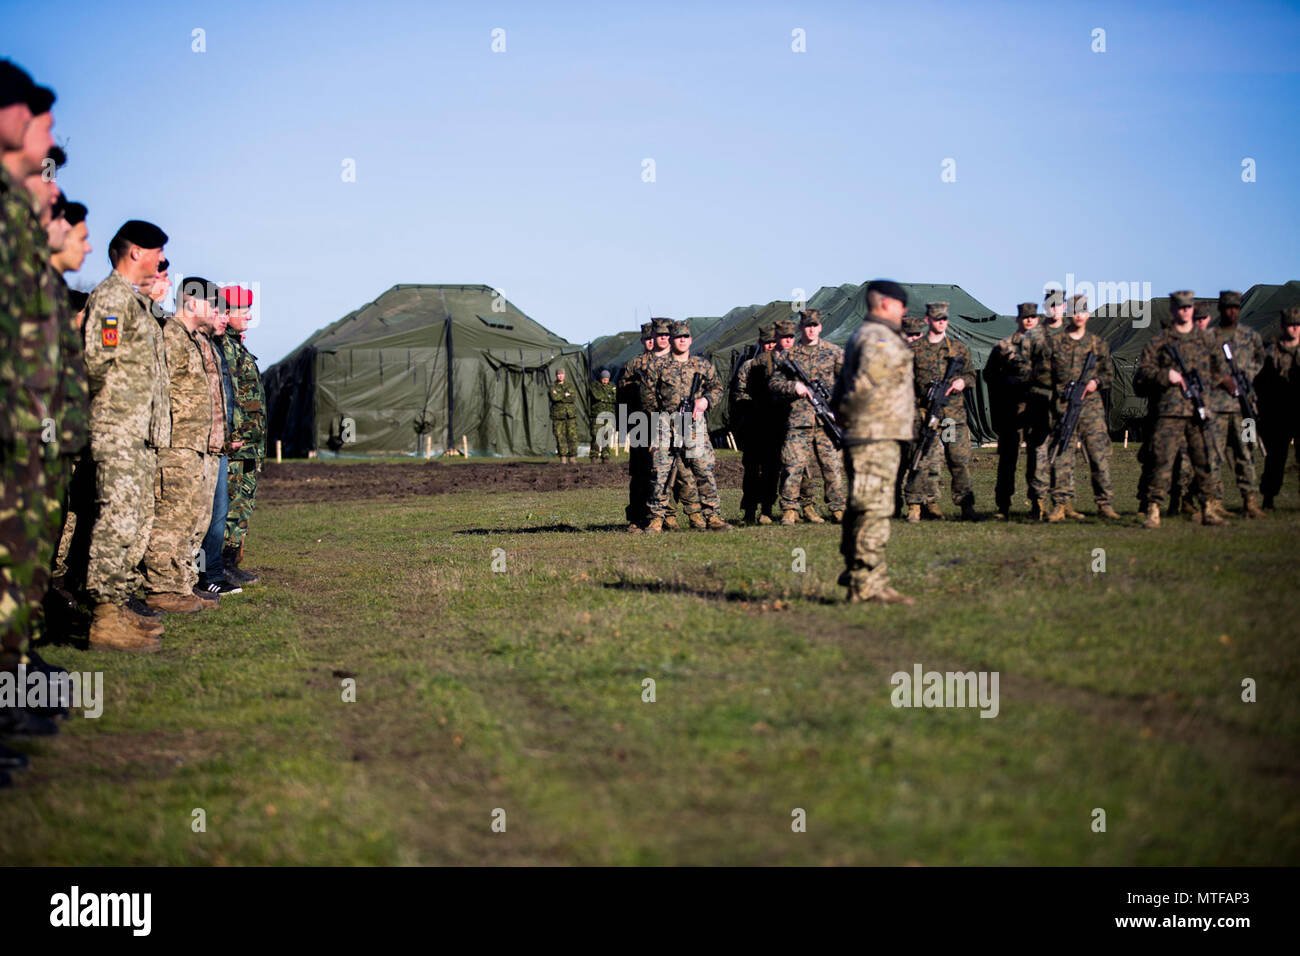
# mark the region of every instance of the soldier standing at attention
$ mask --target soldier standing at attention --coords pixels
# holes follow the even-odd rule
[[[1273,509],[1275,496],[1281,491],[1290,447],[1295,440],[1296,456],[1300,460],[1300,304],[1280,311],[1280,336],[1268,344],[1263,366],[1257,378],[1261,417],[1264,421],[1264,437],[1267,453],[1261,490],[1264,508]]]
[[[896,591],[889,583],[885,554],[894,502],[892,492],[901,457],[901,448],[914,434],[913,356],[900,327],[908,299],[904,288],[887,279],[869,282],[866,295],[869,313],[849,341],[831,404],[845,432],[845,455],[848,490],[847,510],[843,521],[841,547],[846,566],[837,583],[848,587],[848,601],[913,604],[915,600]]]
[[[575,402],[578,394],[566,381],[566,373],[564,369],[559,369],[556,374],[556,382],[549,390],[551,422],[557,445],[557,450],[561,463],[569,463],[576,460],[576,419]]]
[[[768,433],[767,458],[771,484],[770,491],[774,505],[779,498],[782,468],[781,457],[788,430],[788,422],[791,403],[784,397],[772,392],[771,383],[776,374],[776,362],[779,357],[794,347],[797,335],[796,325],[793,319],[777,320],[774,324],[776,343],[773,351],[762,356],[771,404],[770,421],[771,427]],[[808,523],[825,523],[817,513],[812,499],[810,471],[806,466],[799,487],[798,512]]]
[[[809,397],[810,389],[795,376],[783,370],[778,362],[771,384],[771,391],[791,402],[785,439],[781,452],[781,524],[791,525],[797,522],[801,482],[815,460],[820,470],[824,485],[824,495],[834,523],[842,520],[846,505],[842,453],[833,446],[830,435],[817,421]],[[801,341],[780,356],[795,364],[809,379],[824,386],[828,394],[834,389],[843,365],[843,349],[819,339],[822,325],[817,309],[800,312]],[[819,517],[810,501],[802,510],[809,521]]]
[[[1015,486],[1015,476],[1022,439],[1027,443],[1026,466],[1026,483],[1031,504],[1038,500],[1036,448],[1030,443],[1031,421],[1027,413],[1033,334],[1038,322],[1037,310],[1033,301],[1017,305],[1017,331],[998,342],[990,353],[984,369],[984,377],[989,390],[992,420],[998,443],[998,469],[995,489],[996,517],[1002,521],[1009,517]]]
[[[1035,479],[1029,490],[1032,519],[1046,520],[1050,510],[1050,489],[1055,481],[1054,468],[1048,462],[1048,440],[1055,423],[1053,418],[1052,397],[1048,390],[1040,384],[1045,374],[1044,365],[1047,353],[1045,347],[1047,337],[1060,332],[1064,327],[1063,315],[1065,307],[1064,292],[1060,290],[1047,290],[1043,302],[1048,314],[1038,316],[1038,325],[1031,333],[1031,376],[1026,408],[1027,424],[1026,432],[1027,454],[1033,455]]]
[[[1254,456],[1257,445],[1243,441],[1244,418],[1239,397],[1234,391],[1216,388],[1211,393],[1211,407],[1214,412],[1215,442],[1224,454],[1225,460],[1220,469],[1220,486],[1214,495],[1220,502],[1224,498],[1222,477],[1227,465],[1231,463],[1243,504],[1243,512],[1247,518],[1260,519],[1266,516],[1259,506],[1259,487]],[[1221,353],[1224,342],[1231,348],[1235,365],[1248,382],[1253,382],[1264,363],[1264,344],[1261,336],[1255,330],[1237,325],[1242,299],[1241,292],[1220,291],[1218,303],[1219,323],[1212,331]],[[1260,423],[1255,421],[1254,428],[1258,431]]]
[[[1194,328],[1194,295],[1190,290],[1171,293],[1171,326],[1151,339],[1143,351],[1134,379],[1157,394],[1157,419],[1152,439],[1153,459],[1152,472],[1147,491],[1145,528],[1152,529],[1160,527],[1160,514],[1171,485],[1173,464],[1181,444],[1186,444],[1195,474],[1194,490],[1202,497],[1202,523],[1209,525],[1221,525],[1226,523],[1212,497],[1216,485],[1217,459],[1198,420],[1196,409],[1186,393],[1186,382],[1165,346],[1172,345],[1177,349],[1189,372],[1198,371],[1209,401],[1209,391],[1224,381],[1226,374],[1224,361],[1210,333]]]
[[[765,472],[768,461],[766,446],[770,441],[766,433],[770,426],[769,408],[772,400],[769,388],[768,368],[761,359],[774,350],[776,343],[774,327],[760,327],[757,353],[742,363],[736,374],[730,405],[732,419],[741,437],[743,475],[741,507],[745,524],[772,524],[771,509],[774,502],[764,498],[765,488],[776,484]]]
[[[256,584],[259,576],[241,568],[245,540],[255,504],[258,479],[266,453],[266,401],[256,357],[249,350],[244,340],[252,318],[253,292],[238,286],[222,288],[222,297],[227,311],[227,325],[220,344],[231,379],[234,401],[228,420],[229,450],[227,469],[227,487],[229,499],[223,542],[222,565],[226,579],[235,586]]]
[[[629,441],[629,500],[625,510],[629,533],[640,533],[649,519],[644,510],[653,481],[650,460],[651,453],[648,442],[633,442]],[[629,434],[634,427],[637,418],[643,411],[640,404],[640,378],[645,365],[655,354],[655,338],[653,322],[641,325],[642,353],[629,361],[622,370],[618,385],[618,399],[620,404],[626,406]]]
[[[652,456],[654,484],[646,507],[651,516],[646,533],[660,533],[663,529],[663,519],[668,509],[669,486],[675,473],[685,471],[692,473],[694,481],[682,503],[693,527],[723,530],[732,527],[719,516],[720,502],[714,472],[715,458],[707,427],[707,410],[722,395],[722,386],[711,361],[690,356],[691,334],[688,322],[673,322],[671,329],[670,355],[655,359],[644,378],[641,391],[643,408],[659,413]],[[696,374],[701,377],[696,397],[684,416],[677,414],[690,395],[692,383]]]
[[[1083,518],[1073,507],[1075,442],[1082,441],[1090,465],[1093,493],[1101,517],[1112,520],[1120,517],[1111,505],[1113,494],[1110,473],[1111,442],[1101,391],[1111,387],[1114,376],[1108,346],[1100,337],[1085,330],[1090,315],[1086,296],[1076,294],[1073,298],[1070,320],[1062,332],[1049,338],[1046,343],[1047,355],[1041,384],[1052,389],[1055,416],[1058,420],[1066,411],[1065,393],[1069,384],[1080,379],[1089,352],[1096,358],[1096,364],[1088,379],[1075,433],[1056,460],[1052,492],[1053,508],[1047,521],[1058,522],[1068,517]]]
[[[146,604],[158,610],[170,612],[192,612],[217,605],[216,597],[196,596],[197,572],[194,561],[203,535],[208,529],[216,483],[216,466],[226,438],[223,408],[212,392],[209,370],[217,370],[210,351],[206,359],[199,339],[216,309],[217,287],[201,278],[189,277],[182,287],[176,314],[165,319],[162,332],[168,369],[171,430],[169,445],[158,450],[158,479],[155,485],[154,522],[144,557]]]
[[[589,455],[591,462],[595,464],[599,445],[599,460],[603,463],[608,461],[611,436],[616,439],[616,388],[611,382],[611,374],[609,369],[601,369],[598,382],[593,382],[590,386],[591,427],[592,435]],[[603,413],[614,417],[614,421],[606,425],[603,432],[600,417]]]
[[[968,347],[947,335],[949,316],[946,301],[926,304],[929,332],[912,344],[916,414],[924,415],[926,395],[932,384],[941,380],[950,358],[960,359],[960,370],[945,393],[951,397],[943,409],[943,422],[920,467],[905,490],[909,521],[919,520],[923,513],[930,518],[943,519],[938,505],[941,461],[945,463],[951,475],[952,501],[960,508],[963,520],[977,521],[969,469],[971,446],[962,391],[974,384],[976,372],[972,369]],[[949,434],[952,440],[943,440]]]
[[[112,272],[91,294],[86,304],[85,341],[90,400],[90,441],[95,465],[98,512],[91,538],[86,588],[95,606],[89,639],[91,648],[150,652],[159,650],[162,626],[128,606],[142,580],[138,567],[147,547],[154,521],[154,493],[158,449],[170,447],[169,380],[162,331],[151,312],[152,302],[144,292],[156,275],[167,235],[152,223],[131,219],[120,228],[108,245]]]

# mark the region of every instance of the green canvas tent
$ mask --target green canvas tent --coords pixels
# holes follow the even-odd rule
[[[554,453],[547,392],[557,370],[564,367],[570,381],[585,384],[589,375],[585,347],[572,344],[537,323],[486,285],[396,285],[375,300],[319,331],[265,373],[270,441],[282,440],[285,453],[296,457],[311,452],[367,455],[441,453],[467,442],[471,455],[534,456]],[[584,386],[578,407],[580,439],[587,435],[588,395]]]

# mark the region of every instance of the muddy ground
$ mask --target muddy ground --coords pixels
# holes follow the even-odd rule
[[[423,464],[337,464],[321,462],[267,463],[259,482],[258,495],[260,501],[322,502],[442,494],[462,491],[493,492],[533,491],[542,492],[627,485],[627,458],[603,465],[513,462],[477,462],[446,464],[433,460]],[[739,487],[743,470],[739,459],[718,460],[715,471],[720,487]]]

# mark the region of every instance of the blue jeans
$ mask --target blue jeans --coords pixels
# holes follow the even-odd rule
[[[228,457],[222,456],[219,466],[218,480],[214,497],[212,520],[203,541],[205,571],[200,577],[201,586],[224,578],[224,569],[222,553],[229,502],[227,476]]]

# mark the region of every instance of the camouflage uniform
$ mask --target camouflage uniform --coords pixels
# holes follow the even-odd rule
[[[1110,465],[1111,443],[1102,392],[1113,384],[1113,369],[1107,343],[1094,333],[1086,332],[1077,340],[1071,337],[1067,329],[1044,337],[1044,360],[1037,383],[1042,388],[1051,388],[1053,421],[1059,421],[1065,411],[1065,391],[1068,385],[1080,377],[1089,351],[1096,357],[1096,364],[1092,377],[1098,381],[1098,388],[1084,396],[1077,425],[1068,447],[1060,452],[1054,464],[1052,498],[1055,503],[1069,503],[1075,495],[1073,470],[1076,456],[1075,441],[1082,442],[1091,470],[1092,488],[1097,507],[1109,505],[1113,499]]]
[[[86,306],[85,333],[86,361],[89,386],[91,452],[95,461],[98,512],[91,538],[86,588],[96,604],[122,605],[142,582],[138,567],[147,546],[154,521],[154,496],[158,449],[170,446],[169,380],[162,331],[150,311],[151,301],[115,270],[92,291]]]
[[[599,416],[603,413],[616,416],[616,388],[613,382],[605,383],[598,380],[590,384],[591,427],[592,437],[589,455],[594,462],[599,449],[599,460],[603,462],[608,461],[610,440],[601,438],[601,429]],[[606,434],[613,435],[613,425]]]
[[[566,458],[575,456],[577,439],[575,402],[578,393],[568,381],[561,383],[557,382],[549,389],[550,405],[550,417],[557,445],[557,455]]]
[[[84,350],[81,329],[73,326],[74,316],[67,299],[69,289],[60,274],[58,278],[59,294],[63,304],[60,331],[61,364],[59,393],[62,398],[62,408],[55,418],[59,425],[59,466],[50,473],[50,498],[61,504],[59,524],[61,531],[52,573],[57,578],[66,576],[68,556],[73,543],[79,514],[83,520],[82,547],[88,544],[89,529],[93,521],[94,483],[93,464],[88,456],[83,455],[88,445],[88,400]]]
[[[770,381],[771,392],[790,401],[785,439],[781,452],[781,506],[783,511],[799,511],[800,487],[805,471],[811,472],[811,462],[816,461],[823,477],[825,499],[832,512],[844,512],[846,504],[842,453],[834,447],[826,429],[817,422],[811,402],[796,393],[797,379],[782,370],[778,364]],[[823,384],[829,393],[834,389],[843,366],[844,351],[838,346],[820,340],[813,346],[798,342],[777,360],[788,358],[812,381]]]
[[[1283,486],[1287,461],[1294,440],[1297,456],[1300,460],[1300,346],[1287,346],[1280,338],[1268,343],[1263,364],[1256,381],[1263,424],[1263,438],[1268,452],[1261,487],[1265,506],[1270,507]],[[1287,320],[1300,319],[1299,312]]]
[[[631,524],[644,525],[652,515],[645,504],[654,487],[653,448],[657,437],[649,431],[649,410],[643,406],[642,390],[652,362],[661,357],[653,352],[645,352],[634,358],[626,365],[620,378],[619,390],[627,396],[630,441],[629,468],[630,479],[627,519]],[[699,501],[693,477],[688,470],[678,468],[675,473],[672,486],[663,490],[661,502],[664,514],[674,514],[673,497],[679,502]],[[639,429],[632,416],[638,412],[647,417]]]
[[[59,425],[53,418],[58,406],[61,332],[56,284],[48,263],[48,239],[33,210],[29,194],[0,165],[0,406],[0,542],[0,669],[16,665],[25,642],[39,618],[57,532],[55,526],[59,502],[48,498],[49,469],[57,462],[58,444],[44,439],[58,436]]]
[[[241,551],[254,508],[258,478],[266,452],[266,402],[256,358],[245,345],[242,334],[229,327],[219,343],[229,367],[235,394],[235,401],[228,425],[230,440],[243,442],[242,446],[229,452],[227,470],[229,505],[224,536],[224,548]]]
[[[1194,328],[1182,334],[1171,326],[1152,338],[1142,352],[1134,383],[1152,389],[1157,396],[1156,421],[1151,441],[1152,466],[1145,505],[1155,504],[1164,509],[1171,484],[1173,464],[1180,446],[1185,442],[1196,474],[1196,488],[1201,498],[1212,498],[1217,479],[1217,465],[1213,450],[1208,448],[1193,406],[1181,386],[1170,383],[1168,374],[1174,363],[1163,347],[1170,342],[1176,346],[1189,370],[1199,370],[1207,395],[1225,375],[1223,359],[1211,333]]]
[[[1254,457],[1256,445],[1243,442],[1243,418],[1240,399],[1218,385],[1210,388],[1210,402],[1214,417],[1213,422],[1215,443],[1224,456],[1213,497],[1222,499],[1224,495],[1222,474],[1227,465],[1231,464],[1243,502],[1247,501],[1260,492]],[[1221,325],[1210,328],[1221,355],[1223,342],[1230,345],[1236,367],[1252,382],[1264,365],[1264,344],[1261,336],[1255,330],[1239,325],[1230,328]],[[1256,422],[1254,427],[1258,430],[1260,423]]]
[[[155,518],[144,558],[145,588],[149,594],[189,594],[197,583],[196,553],[211,520],[211,504],[216,487],[216,466],[225,438],[224,420],[220,409],[214,409],[210,374],[215,371],[215,359],[205,355],[197,333],[192,333],[173,315],[164,321],[163,336],[169,373],[169,395],[171,418],[171,445],[158,451],[158,468],[155,486]]]
[[[1060,463],[1053,465],[1048,460],[1051,434],[1055,425],[1053,397],[1049,388],[1041,384],[1047,372],[1045,368],[1049,359],[1048,337],[1062,332],[1066,326],[1064,322],[1053,329],[1041,324],[1031,332],[1030,358],[1031,376],[1026,408],[1027,425],[1026,430],[1027,454],[1032,454],[1034,459],[1034,479],[1030,485],[1028,495],[1032,505],[1035,501],[1043,507],[1050,498],[1050,490],[1057,482],[1056,469]]]
[[[983,374],[989,392],[992,423],[998,439],[998,466],[995,490],[995,501],[998,513],[1009,514],[1015,488],[1015,475],[1022,439],[1026,444],[1026,483],[1031,502],[1036,501],[1037,467],[1037,446],[1042,442],[1032,429],[1032,419],[1028,413],[1030,397],[1031,354],[1034,330],[1016,332],[998,342],[990,353]]]
[[[964,508],[973,504],[974,498],[969,469],[971,446],[963,392],[950,393],[942,412],[942,424],[919,469],[905,489],[905,498],[908,505],[933,504],[939,501],[939,480],[941,465],[945,460],[951,476],[951,493],[954,504]],[[949,358],[961,359],[963,371],[956,377],[965,381],[967,390],[973,386],[977,373],[972,369],[968,347],[947,335],[936,345],[929,342],[927,333],[912,343],[914,402],[914,432],[918,434],[926,411],[925,402],[927,391],[932,383],[942,378]],[[944,441],[943,436],[950,429],[953,436],[952,441]]]
[[[695,479],[681,500],[686,514],[701,513],[706,518],[719,512],[720,503],[714,472],[715,458],[707,427],[707,413],[694,423],[688,413],[686,422],[679,421],[676,413],[683,400],[688,397],[695,372],[701,375],[697,398],[704,397],[712,408],[722,395],[722,385],[711,362],[700,357],[689,357],[684,361],[678,361],[670,355],[653,359],[644,375],[641,387],[642,407],[658,413],[652,457],[653,486],[647,501],[647,510],[651,518],[663,518],[670,510],[668,499],[670,482],[674,473],[687,472]],[[682,445],[674,448],[674,424],[681,431]]]
[[[840,545],[846,568],[840,582],[848,584],[850,601],[868,600],[890,594],[885,554],[894,506],[894,484],[901,455],[901,445],[912,438],[914,426],[913,355],[899,327],[868,315],[849,340],[831,404],[845,431],[848,498]]]

